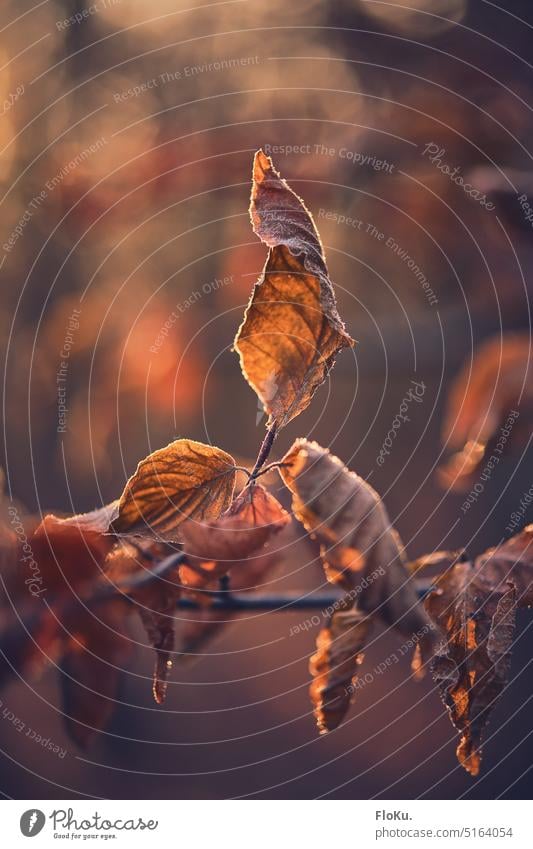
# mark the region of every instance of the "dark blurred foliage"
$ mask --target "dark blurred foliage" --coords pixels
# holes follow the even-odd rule
[[[139,459],[179,435],[212,442],[239,457],[253,457],[264,432],[255,397],[240,375],[231,342],[266,253],[251,231],[247,213],[252,155],[259,146],[309,146],[309,152],[272,153],[275,164],[315,214],[348,330],[359,342],[354,355],[345,351],[311,408],[282,434],[279,453],[299,434],[326,444],[380,491],[412,557],[444,546],[467,546],[475,554],[498,541],[522,494],[531,486],[531,453],[507,453],[469,513],[461,513],[462,497],[440,489],[434,471],[441,458],[440,433],[448,383],[481,340],[505,330],[529,330],[533,234],[517,198],[531,182],[533,16],[526,0],[503,5],[477,0],[419,0],[411,13],[402,4],[371,2],[219,2],[215,4],[99,0],[91,13],[87,2],[3,0],[2,99],[9,99],[0,124],[3,246],[25,216],[21,234],[3,256],[0,334],[4,363],[4,461],[8,492],[31,512],[88,510],[116,496]],[[151,653],[142,645],[123,680],[122,704],[108,735],[83,755],[65,738],[52,677],[14,684],[1,695],[4,706],[69,750],[62,760],[0,721],[4,766],[1,790],[14,798],[81,796],[179,798],[240,796],[369,798],[530,797],[531,727],[530,618],[525,615],[513,659],[514,677],[490,727],[482,775],[472,781],[454,761],[455,735],[429,680],[415,686],[405,657],[361,692],[348,720],[335,734],[317,738],[306,690],[316,628],[288,637],[302,614],[260,614],[237,622],[195,667],[175,669],[164,709],[150,702]],[[424,381],[426,390],[381,468],[375,460],[411,380]],[[430,143],[444,150],[440,158],[495,203],[489,211],[437,168],[424,150]],[[308,591],[322,582],[321,570],[307,555],[280,585]],[[371,670],[396,647],[396,639],[384,633],[370,645],[364,665]],[[64,389],[66,431],[58,432],[58,385]],[[60,374],[66,338],[70,346],[65,375]],[[61,23],[78,12],[81,22]]]

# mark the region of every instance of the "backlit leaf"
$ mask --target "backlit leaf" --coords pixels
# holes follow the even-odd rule
[[[469,358],[454,381],[449,394],[443,429],[443,442],[456,451],[439,470],[439,477],[442,484],[457,490],[468,490],[482,471],[489,475],[499,463],[506,447],[526,443],[530,436],[533,416],[532,362],[530,335],[514,333],[507,333],[490,339],[478,347],[473,358]]]
[[[278,532],[289,523],[290,517],[275,498],[260,485],[255,483],[246,487],[233,503],[228,511],[217,520],[209,523],[201,523],[192,520],[182,525],[182,534],[184,541],[184,551],[187,561],[180,569],[181,578],[184,585],[194,589],[207,587],[230,570],[236,563],[241,562],[261,548],[273,534]]]
[[[322,245],[311,215],[300,198],[294,193],[274,168],[271,161],[262,151],[257,151],[254,161],[250,214],[254,231],[270,249],[261,277],[255,286],[235,341],[244,376],[260,398],[270,423],[282,427],[306,408],[316,390],[327,376],[340,349],[355,344],[346,331],[337,310],[334,293],[325,262]]]
[[[469,773],[477,776],[480,766],[482,737],[492,711],[508,680],[516,607],[533,604],[533,526],[529,526],[520,534],[477,558],[474,564],[467,562],[456,563],[436,581],[436,588],[425,599],[426,610],[443,631],[444,637],[438,647],[433,663],[433,673],[452,722],[461,735],[457,751],[458,760]]]
[[[215,518],[227,508],[232,501],[235,479],[235,462],[230,455],[218,448],[187,439],[180,439],[151,454],[139,463],[136,472],[128,481],[119,502],[119,513],[110,529],[119,534],[136,534],[168,541],[178,541],[180,525],[189,517],[204,520]]]
[[[122,589],[134,603],[133,608],[139,615],[147,634],[150,643],[156,654],[153,677],[152,691],[156,704],[162,704],[166,696],[168,678],[171,670],[175,636],[176,606],[181,594],[181,584],[178,564],[162,571],[161,567],[165,565],[165,546],[154,544],[139,548],[127,542],[120,542],[113,550],[106,561],[106,577],[114,584]],[[128,580],[138,580],[127,589]],[[157,573],[153,573],[154,563],[158,563]]]
[[[70,525],[76,525],[79,529],[96,531],[100,533],[107,533],[111,524],[118,516],[119,501],[118,499],[110,503],[87,513],[74,515],[61,520],[64,523]]]
[[[452,722],[462,735],[457,750],[458,761],[472,775],[478,775],[481,756],[481,738],[495,700],[500,695],[507,680],[514,623],[514,590],[508,588],[499,594],[488,591],[476,583],[473,567],[470,563],[459,563],[437,582],[437,589],[427,597],[426,606],[429,613],[445,632],[446,638],[438,648],[432,665],[433,677],[438,685]]]
[[[314,442],[298,439],[283,459],[279,473],[293,495],[293,511],[309,533],[319,541],[327,578],[347,590],[362,611],[379,615],[381,619],[408,635],[416,635],[429,650],[433,639],[432,626],[419,601],[413,583],[406,569],[403,548],[398,535],[392,527],[384,506],[378,495],[364,480],[344,466],[340,460]]]
[[[32,554],[32,565],[28,570],[28,587],[31,592],[38,596],[40,592],[54,595],[89,589],[100,576],[105,559],[114,544],[113,538],[83,525],[48,514],[34,532],[30,540],[30,546]]]
[[[8,580],[9,605],[5,623],[0,616],[0,639],[3,651],[0,680],[7,679],[15,672],[33,677],[48,663],[63,658],[72,651],[71,634],[86,626],[92,637],[76,642],[77,648],[98,637],[105,643],[108,637],[108,629],[95,625],[88,610],[88,600],[101,579],[105,560],[114,543],[113,537],[52,515],[46,515],[34,531],[27,530],[27,541],[19,542],[13,553],[18,569],[10,575],[2,574],[2,578]],[[120,599],[112,602],[120,607]],[[16,605],[16,615],[12,610],[12,605]],[[95,716],[95,726],[100,723]]]
[[[363,658],[362,652],[366,642],[371,625],[371,619],[355,609],[341,610],[334,611],[326,625],[319,633],[317,640],[317,653],[310,658],[310,669],[313,679],[310,689],[310,694],[319,731],[323,734],[337,727],[343,719],[354,696],[358,667]]]

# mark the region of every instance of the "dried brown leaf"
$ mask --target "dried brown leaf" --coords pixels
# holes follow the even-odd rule
[[[319,633],[317,639],[317,652],[310,658],[310,671],[313,677],[313,681],[310,687],[310,694],[319,731],[323,734],[336,728],[344,717],[353,698],[358,667],[363,658],[363,651],[371,625],[371,618],[355,609],[335,610],[327,624]]]
[[[104,534],[108,532],[111,524],[118,517],[119,511],[119,501],[118,499],[110,503],[87,513],[74,515],[61,520],[63,522],[68,525],[76,525],[81,531],[90,530]]]
[[[205,588],[224,575],[239,562],[244,560],[262,547],[273,534],[278,532],[290,522],[290,517],[275,498],[260,485],[253,483],[245,488],[235,500],[228,511],[217,520],[209,523],[190,521],[182,525],[182,533],[187,561],[180,569],[180,575],[184,586],[194,589]]]
[[[152,574],[154,563],[165,554],[162,546],[152,547],[144,552],[128,543],[121,542],[117,545],[106,560],[106,576],[119,586],[125,586],[124,578],[142,575],[143,579],[141,584],[133,586],[128,592],[128,596],[134,603],[134,609],[138,613],[146,631],[149,641],[156,653],[156,659],[154,667],[152,693],[157,704],[162,704],[165,700],[169,675],[172,668],[171,656],[174,648],[176,606],[181,594],[181,584],[178,564],[167,570],[162,574]]]
[[[432,669],[434,679],[438,685],[452,722],[461,735],[457,751],[458,760],[470,774],[477,775],[480,767],[482,735],[496,701],[505,686],[508,677],[516,601],[516,590],[505,583],[498,590],[486,585],[482,575],[470,562],[456,564],[436,582],[436,589],[427,596],[425,603],[429,613],[445,634],[445,638],[437,648]]]
[[[328,579],[349,591],[363,612],[378,614],[388,624],[393,625],[405,634],[417,634],[429,651],[433,638],[431,625],[418,598],[413,582],[406,569],[403,549],[398,536],[392,527],[384,506],[376,492],[360,477],[346,468],[340,460],[314,442],[298,439],[283,459],[280,474],[293,495],[293,511],[309,533],[319,541]]]
[[[305,409],[333,366],[336,354],[343,348],[354,344],[337,311],[333,288],[329,278],[320,239],[311,215],[300,198],[294,193],[274,168],[271,161],[262,151],[257,151],[254,161],[250,213],[254,231],[269,248],[267,260],[260,279],[256,284],[235,340],[245,378],[260,398],[270,423],[282,427]]]
[[[46,664],[59,658],[65,649],[69,622],[77,625],[76,617],[84,617],[86,600],[101,577],[105,559],[114,542],[113,538],[52,515],[48,515],[31,531],[32,520],[28,520],[24,537],[15,540],[12,536],[7,537],[3,560],[8,573],[4,573],[6,597],[0,621],[0,636],[4,653],[0,670],[0,681],[7,680],[15,671],[20,674],[33,676],[39,673]]]
[[[533,603],[533,525],[528,525],[519,533],[497,546],[488,550],[476,559],[476,567],[480,575],[480,579],[488,586],[500,590],[510,584],[515,588],[517,607],[531,607]]]
[[[493,466],[498,463],[505,445],[526,442],[530,435],[533,407],[531,342],[528,335],[509,333],[488,340],[477,349],[473,358],[468,360],[454,381],[449,394],[442,435],[443,441],[456,451],[439,470],[439,477],[443,485],[459,490],[468,489],[474,481],[476,474],[493,458]],[[506,421],[511,414],[513,418],[510,428],[505,428]],[[501,427],[511,431],[502,437]]]
[[[437,552],[415,561],[415,565],[438,565],[446,570],[435,580],[435,589],[426,596],[425,608],[443,632],[443,638],[438,646],[433,663],[433,673],[452,722],[461,735],[457,753],[459,761],[471,775],[477,775],[480,767],[482,736],[496,702],[507,683],[516,607],[527,607],[533,605],[533,524],[515,536],[477,557],[474,564],[468,561],[458,561],[456,555],[461,552]],[[420,670],[420,659],[415,652],[413,666],[415,673]]]
[[[122,597],[127,592],[120,584],[145,568],[152,568],[156,561],[141,563],[142,558],[138,548],[115,543],[115,536],[95,530],[106,528],[105,509],[94,513],[62,519],[48,514],[29,536],[25,548],[15,552],[15,558],[23,567],[10,582],[9,591],[11,603],[16,605],[16,615],[1,624],[1,638],[6,660],[6,674],[14,668],[19,674],[36,675],[45,664],[56,660],[61,671],[61,684],[67,730],[76,742],[85,747],[96,731],[103,729],[111,717],[117,697],[121,667],[129,655],[129,644],[124,630],[128,616],[135,608]],[[150,581],[138,589],[137,610],[141,605],[145,621],[152,614],[153,642],[160,655],[169,648],[168,638],[164,640],[165,615],[174,612],[177,595],[168,593],[161,599],[161,582]],[[5,677],[2,665],[0,678]]]
[[[180,439],[151,454],[139,463],[136,472],[128,481],[119,502],[119,514],[111,526],[112,531],[119,534],[137,534],[168,541],[178,541],[180,527],[185,520],[193,517],[202,520],[215,518],[227,508],[232,501],[235,479],[235,462],[230,455],[218,448],[187,439]]]
[[[261,589],[267,580],[271,579],[274,573],[283,569],[284,562],[292,563],[294,557],[302,556],[302,548],[306,550],[303,554],[306,558],[309,553],[294,522],[290,522],[278,533],[270,538],[262,549],[243,561],[234,561],[231,568],[231,592],[252,593]],[[230,624],[240,614],[234,611],[220,610],[205,604],[202,610],[195,613],[195,617],[184,622],[179,631],[179,653],[176,659],[182,662],[190,662],[198,659],[202,650],[223,631],[226,625]]]
[[[103,564],[114,543],[113,537],[67,519],[62,519],[50,514],[45,517],[28,540],[33,560],[28,572],[34,581],[27,584],[30,591],[38,595],[40,590],[56,594],[68,593],[73,591],[90,590],[97,579],[101,576]]]
[[[106,726],[114,710],[121,669],[129,653],[129,645],[124,633],[127,605],[118,597],[93,606],[90,599],[102,580],[105,561],[114,543],[113,537],[97,531],[94,527],[105,527],[106,508],[91,514],[93,518],[86,523],[83,516],[60,519],[52,515],[46,516],[28,540],[32,552],[35,590],[45,594],[48,604],[40,605],[41,613],[31,625],[29,650],[22,658],[23,665],[31,674],[47,661],[59,657],[65,723],[70,736],[81,746],[86,746],[93,734]]]
[[[156,652],[156,658],[153,675],[152,693],[157,704],[162,704],[166,697],[169,675],[172,668],[172,661],[171,656],[174,649],[176,604],[179,597],[180,587],[171,588],[163,584],[163,579],[159,579],[149,593],[145,590],[137,600],[139,604],[138,611],[150,642]]]

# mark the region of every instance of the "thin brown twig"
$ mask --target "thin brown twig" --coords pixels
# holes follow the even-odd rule
[[[254,466],[251,473],[250,479],[253,480],[257,477],[264,464],[267,460],[277,435],[278,427],[277,423],[275,420],[269,427],[262,443]]]

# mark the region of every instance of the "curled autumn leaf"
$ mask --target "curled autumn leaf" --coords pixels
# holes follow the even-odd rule
[[[127,595],[134,604],[133,609],[138,613],[146,631],[149,641],[156,653],[153,676],[152,693],[157,704],[162,704],[165,700],[169,675],[172,668],[171,656],[174,649],[176,605],[181,595],[181,583],[179,573],[179,558],[174,553],[164,558],[165,548],[160,544],[136,547],[127,542],[119,542],[105,561],[106,579]],[[154,563],[159,564],[154,569]]]
[[[427,610],[446,633],[446,639],[438,649],[433,662],[433,674],[452,722],[461,734],[457,755],[459,762],[472,775],[478,775],[481,755],[481,737],[495,699],[500,695],[507,680],[512,630],[511,616],[514,605],[511,589],[499,595],[484,591],[476,584],[471,563],[461,563],[437,583],[437,589],[431,593],[426,602]]]
[[[56,594],[90,591],[94,582],[101,574],[105,559],[114,544],[114,538],[70,519],[62,519],[50,514],[46,516],[34,532],[29,542],[33,558],[33,582],[28,584],[30,591],[39,596],[39,589]]]
[[[303,539],[294,521],[289,521],[267,541],[265,545],[251,556],[239,561],[233,561],[231,565],[231,593],[252,594],[264,588],[266,583],[271,581],[276,573],[290,570],[294,563],[303,558],[307,561],[311,555],[307,538]],[[239,615],[239,611],[221,610],[213,605],[214,598],[210,597],[202,606],[194,615],[181,623],[178,640],[179,652],[177,660],[189,663],[199,659],[203,650]]]
[[[235,500],[231,506],[218,520],[208,523],[189,521],[183,525],[182,532],[186,562],[180,569],[181,580],[185,586],[194,589],[205,588],[262,547],[273,534],[278,532],[290,522],[290,516],[267,490],[257,483],[250,483]]]
[[[114,543],[113,537],[94,530],[94,524],[76,521],[79,517],[63,519],[48,514],[33,531],[16,544],[9,558],[20,565],[8,578],[6,586],[11,614],[1,628],[2,656],[0,679],[6,679],[15,670],[20,674],[34,676],[49,662],[56,661],[61,674],[61,688],[63,696],[63,714],[68,733],[80,746],[85,746],[96,731],[104,729],[112,714],[117,696],[120,671],[130,651],[124,628],[128,606],[121,598],[100,595],[98,603],[94,603],[94,595],[103,578],[106,559]]]
[[[345,610],[340,609],[333,612],[327,624],[319,633],[317,640],[317,652],[310,658],[310,671],[313,677],[310,693],[319,732],[323,734],[336,728],[343,719],[354,696],[358,667],[363,659],[363,651],[371,625],[370,617],[353,608]]]
[[[2,576],[7,578],[10,603],[16,606],[16,613],[4,623],[0,617],[0,634],[5,662],[0,671],[0,680],[14,669],[23,674],[34,675],[49,661],[56,661],[60,674],[64,720],[69,734],[79,746],[86,747],[96,732],[103,730],[111,719],[118,695],[121,671],[130,654],[130,646],[125,627],[131,612],[138,612],[156,653],[153,692],[158,704],[164,700],[174,638],[175,606],[180,593],[178,563],[172,568],[164,568],[168,546],[144,541],[136,545],[121,541],[106,532],[110,512],[116,510],[113,504],[97,511],[63,519],[52,515],[46,515],[21,549],[13,535],[2,534]],[[25,571],[14,572],[13,564],[26,558]],[[46,605],[38,600],[46,597]]]
[[[442,630],[444,637],[437,649],[433,663],[433,674],[452,722],[461,735],[457,751],[458,760],[470,774],[477,775],[480,767],[482,737],[492,711],[508,680],[516,608],[533,604],[533,526],[529,526],[514,538],[476,558],[476,562],[457,562],[437,580],[435,588],[424,600],[429,614]]]
[[[180,525],[189,518],[206,520],[215,518],[229,506],[233,496],[236,469],[234,459],[221,449],[187,439],[179,439],[154,452],[139,463],[136,472],[128,481],[119,502],[117,518],[113,521],[110,528],[114,533],[139,535],[167,541],[178,541]]]
[[[478,348],[473,358],[466,363],[452,384],[448,399],[442,434],[443,442],[455,451],[439,470],[439,477],[442,484],[457,490],[465,490],[473,484],[476,475],[485,471],[489,473],[500,461],[506,447],[527,442],[530,435],[533,407],[531,342],[528,335],[509,333],[489,340]]]
[[[254,231],[269,248],[267,260],[260,279],[256,284],[234,343],[239,355],[243,374],[260,399],[271,425],[282,427],[305,409],[333,366],[336,354],[343,348],[354,344],[337,311],[333,288],[329,278],[320,239],[311,215],[301,200],[275,170],[270,159],[261,151],[257,151],[254,161],[250,214]]]
[[[384,506],[376,492],[359,476],[346,468],[341,461],[316,443],[298,439],[280,463],[280,474],[293,496],[293,511],[309,533],[319,541],[327,578],[351,593],[361,611],[378,614],[388,624],[409,635],[419,635],[423,645],[430,649],[432,641],[432,626],[417,598],[417,594],[406,568],[403,549],[398,535],[392,527]]]
[[[346,468],[341,461],[316,443],[298,439],[280,463],[280,474],[293,496],[293,511],[309,533],[319,542],[327,578],[349,592],[347,598],[358,604],[351,632],[348,617],[333,617],[330,625],[319,635],[318,650],[312,661],[311,667],[315,677],[310,693],[321,732],[338,724],[348,708],[353,690],[347,681],[355,675],[371,615],[379,615],[381,619],[417,641],[425,659],[433,653],[434,627],[419,601],[405,564],[404,552],[399,537],[391,525],[384,506],[376,492],[360,477]],[[352,639],[355,653],[348,655]],[[335,641],[335,628],[339,630],[337,647]],[[331,709],[326,709],[327,699],[331,699]]]

